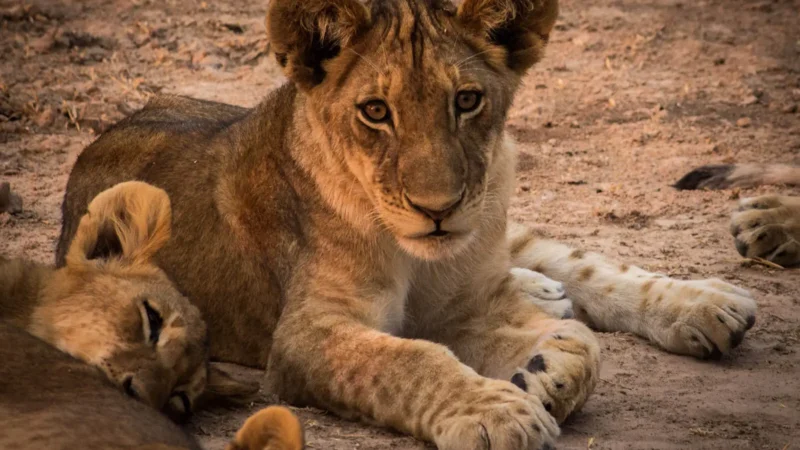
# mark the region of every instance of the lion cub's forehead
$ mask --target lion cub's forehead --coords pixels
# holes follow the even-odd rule
[[[375,0],[372,5],[372,31],[369,37],[371,44],[372,61],[380,68],[390,70],[399,66],[416,73],[437,72],[446,67],[450,69],[462,57],[469,54],[469,50],[459,38],[454,26],[455,10],[451,3],[446,1],[441,2],[428,0],[403,0],[387,1]]]

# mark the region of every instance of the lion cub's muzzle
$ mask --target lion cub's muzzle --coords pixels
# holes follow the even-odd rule
[[[446,220],[456,213],[464,198],[465,188],[461,188],[457,194],[442,195],[412,196],[407,192],[404,194],[404,198],[410,209],[414,210],[422,215],[431,222],[429,230],[419,232],[414,234],[411,238],[440,237],[444,237],[455,231]]]

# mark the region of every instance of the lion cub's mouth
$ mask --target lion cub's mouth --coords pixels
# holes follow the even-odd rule
[[[447,236],[451,233],[450,232],[440,229],[436,229],[436,230],[426,235],[426,237],[443,237]]]

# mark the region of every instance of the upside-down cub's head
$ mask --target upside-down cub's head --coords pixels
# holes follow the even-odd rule
[[[267,19],[268,32],[277,60],[305,97],[305,113],[326,153],[323,157],[349,170],[363,188],[379,219],[410,254],[429,259],[450,255],[462,248],[480,220],[488,186],[496,172],[494,164],[500,157],[505,118],[522,75],[540,58],[557,14],[557,0],[464,0],[458,8],[448,0],[272,0]]]
[[[32,318],[32,331],[60,349],[102,370],[109,379],[130,395],[158,409],[163,409],[176,420],[187,416],[198,399],[216,380],[228,384],[226,377],[209,369],[206,326],[198,309],[178,291],[162,270],[155,265],[153,257],[170,237],[171,211],[168,195],[162,190],[141,182],[125,182],[117,185],[101,193],[91,201],[69,249],[65,266],[56,272]]]

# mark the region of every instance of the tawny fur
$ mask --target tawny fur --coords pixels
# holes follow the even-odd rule
[[[210,327],[212,357],[267,369],[266,388],[292,403],[317,405],[340,414],[388,426],[436,443],[440,449],[535,449],[549,447],[559,433],[557,424],[582,406],[598,382],[600,348],[590,329],[576,320],[558,320],[567,307],[542,309],[543,301],[565,302],[563,288],[584,320],[602,330],[635,332],[670,351],[702,357],[730,352],[751,325],[757,308],[747,292],[718,280],[685,281],[673,280],[544,240],[506,222],[514,181],[515,150],[503,127],[522,74],[539,59],[556,17],[556,0],[465,0],[457,10],[447,1],[272,0],[267,19],[270,42],[290,81],[252,110],[173,96],[160,97],[101,137],[81,154],[71,174],[63,206],[64,222],[57,259],[62,264],[86,198],[118,181],[141,179],[167,190],[175,208],[174,236],[156,256],[159,264],[201,310]],[[467,111],[457,106],[461,93],[480,92],[482,101]],[[389,113],[371,121],[363,108],[379,100]],[[313,11],[326,11],[323,20],[311,19]]]

